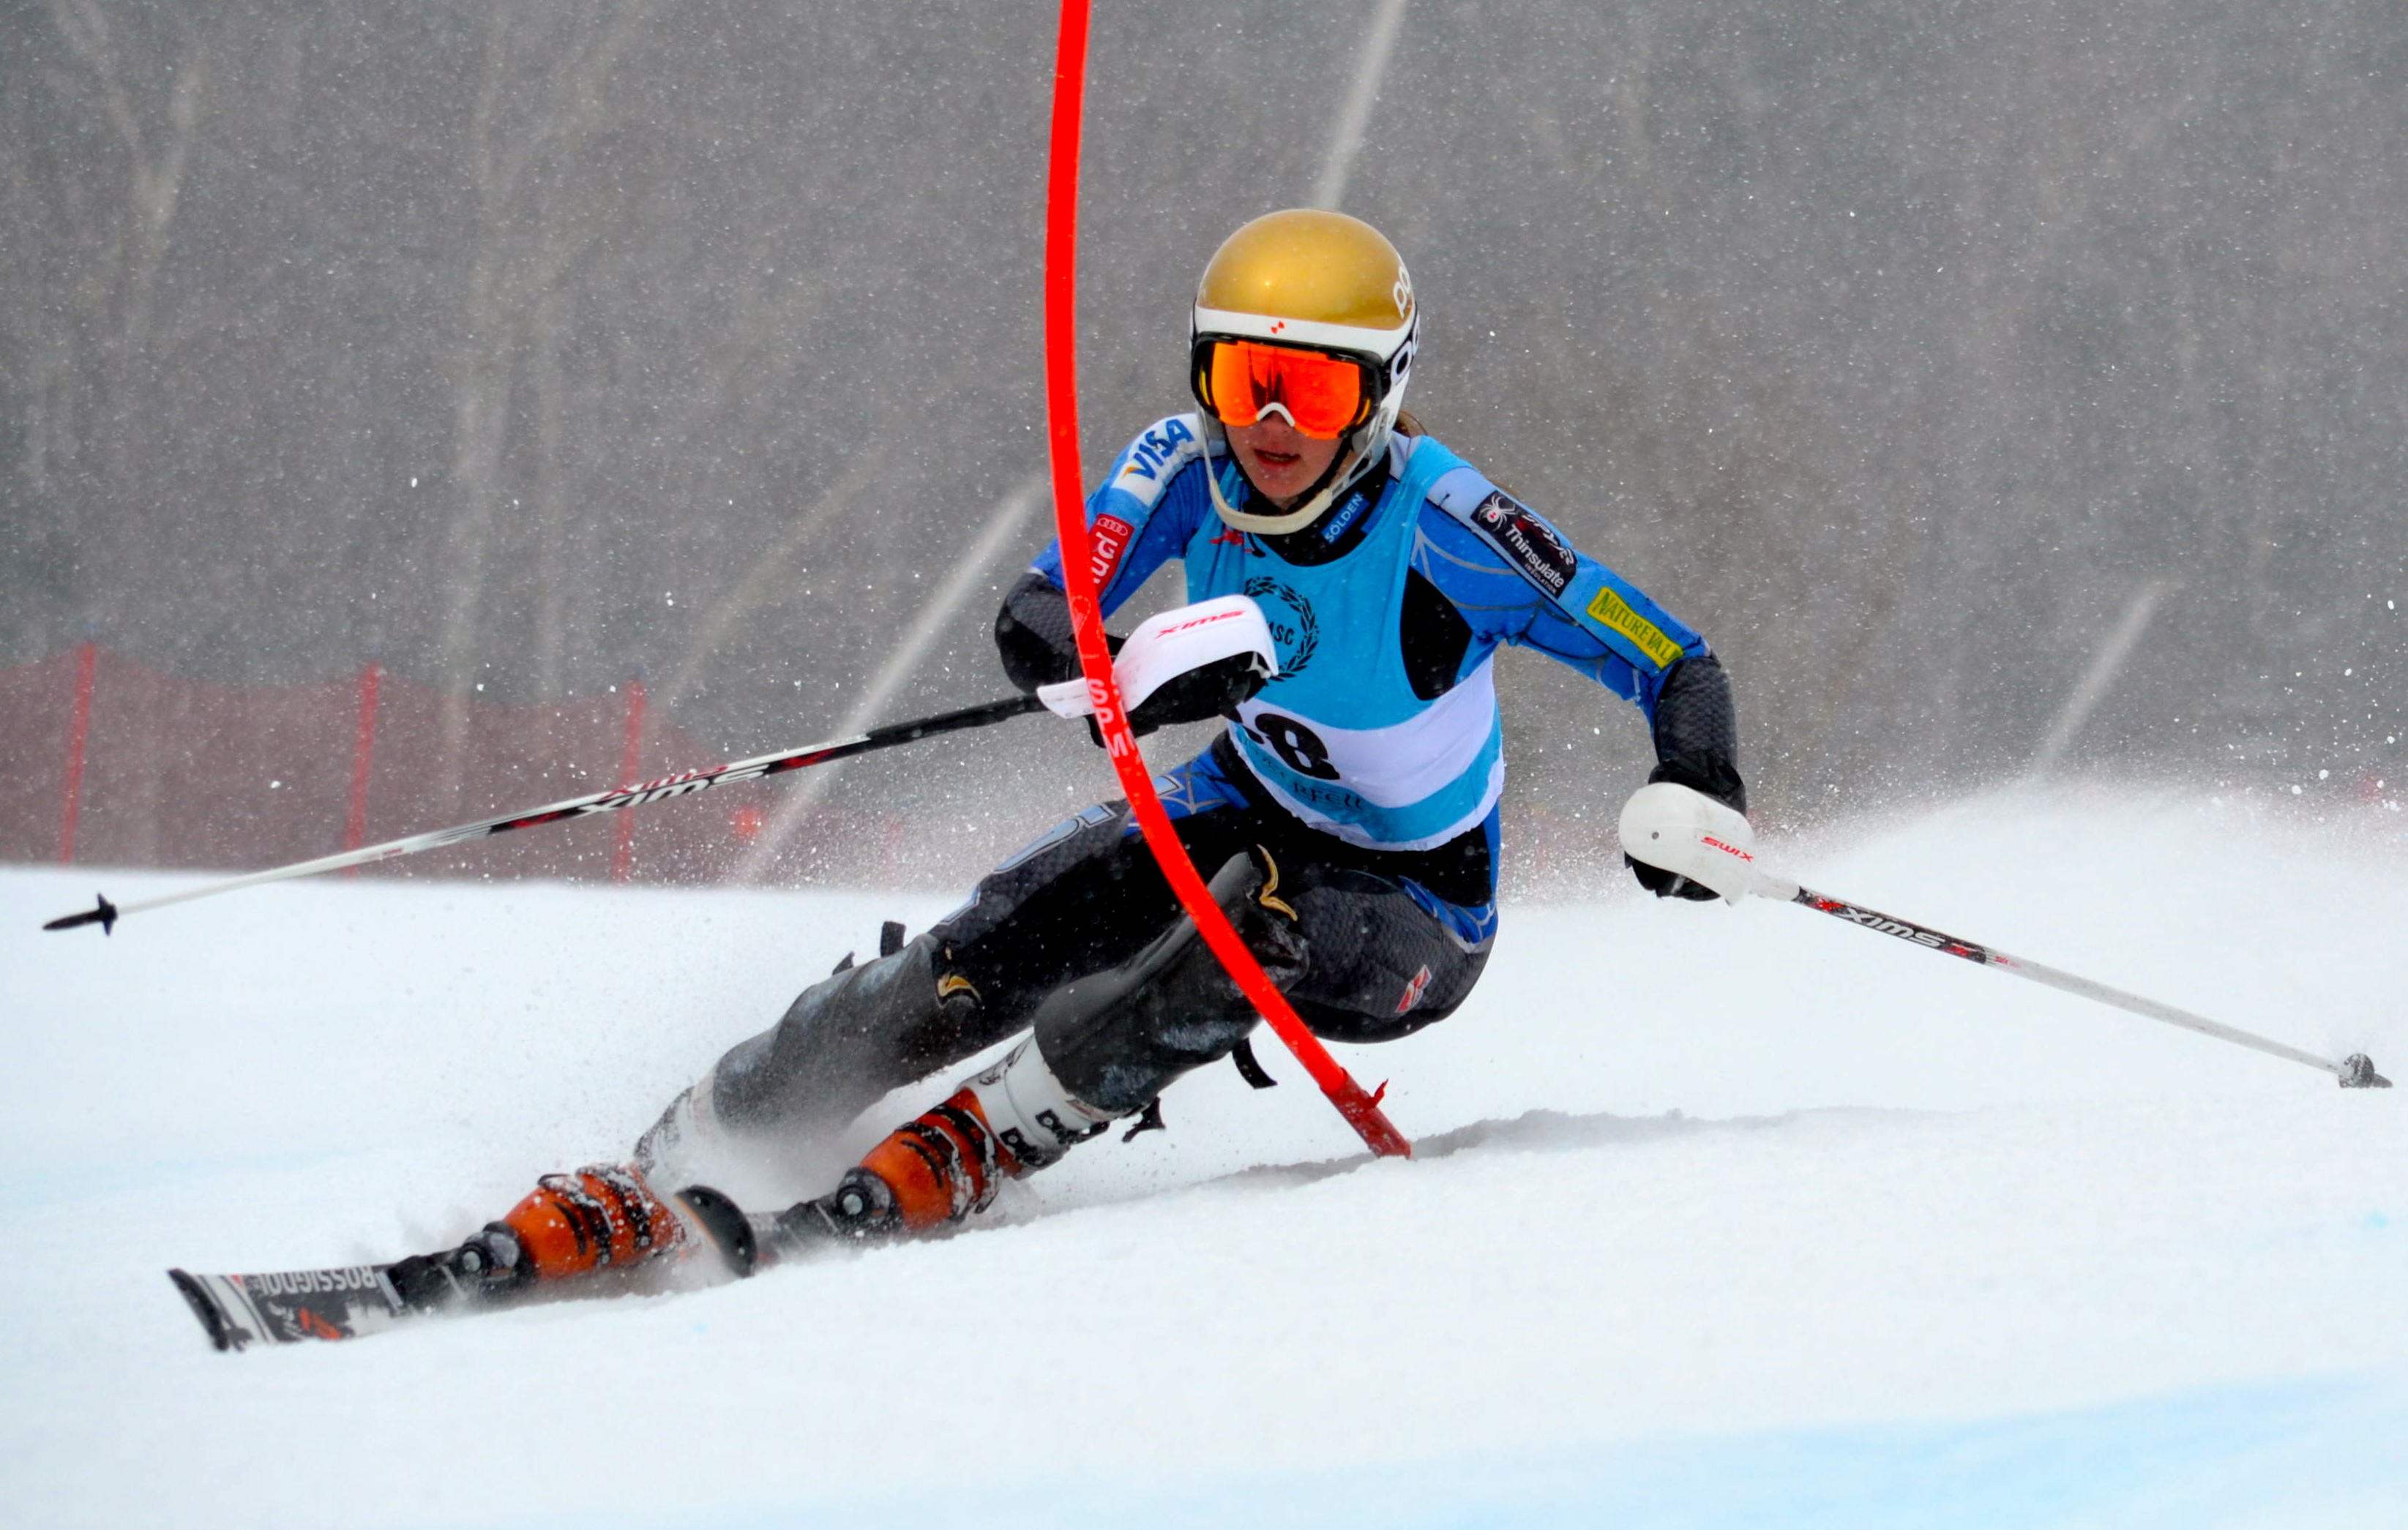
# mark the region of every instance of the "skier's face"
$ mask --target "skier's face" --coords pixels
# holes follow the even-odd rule
[[[1231,449],[1246,477],[1254,489],[1282,509],[1289,508],[1327,471],[1341,447],[1340,439],[1318,439],[1303,435],[1280,414],[1266,412],[1252,425],[1225,427]]]

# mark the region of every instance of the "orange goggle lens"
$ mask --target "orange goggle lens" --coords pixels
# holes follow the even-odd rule
[[[1213,339],[1199,343],[1195,360],[1196,389],[1199,399],[1225,424],[1242,427],[1255,424],[1269,408],[1284,414],[1301,434],[1318,439],[1336,439],[1369,418],[1373,406],[1363,362],[1344,357],[1245,340]]]

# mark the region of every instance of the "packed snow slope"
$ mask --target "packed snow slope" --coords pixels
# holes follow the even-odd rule
[[[8,1523],[28,1525],[2399,1525],[2408,1492],[2408,1091],[2343,1092],[2322,1074],[2094,1006],[1785,906],[1669,906],[1605,888],[1592,906],[1511,908],[1487,978],[1466,1010],[1422,1037],[1342,1056],[1420,1146],[1413,1162],[1374,1162],[1268,1037],[1278,1090],[1254,1094],[1224,1066],[1170,1092],[1168,1133],[1089,1144],[959,1236],[772,1271],[748,1283],[423,1323],[356,1343],[217,1355],[160,1272],[362,1262],[447,1243],[509,1205],[540,1171],[618,1155],[670,1094],[893,916],[922,928],[944,905],[923,897],[324,881],[260,890],[134,918],[112,937],[39,934],[44,916],[173,884],[161,877],[24,869],[0,874],[9,1257],[0,1263],[0,1469]],[[1818,887],[2332,1054],[2359,1050],[2408,1083],[2408,879],[2396,816],[2280,822],[2196,797],[2065,799],[2006,795],[1770,849],[1769,860]]]

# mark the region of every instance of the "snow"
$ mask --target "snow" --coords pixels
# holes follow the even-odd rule
[[[323,880],[263,889],[130,919],[114,936],[39,934],[45,916],[184,884],[158,875],[22,868],[0,872],[0,995],[14,1045],[0,1098],[15,1173],[0,1197],[22,1254],[0,1267],[0,1466],[11,1523],[31,1525],[888,1525],[893,1523],[1919,1525],[2399,1523],[2408,1457],[2408,1091],[2340,1092],[2329,1078],[1778,906],[1666,906],[1615,890],[1590,906],[1509,908],[1490,974],[1463,1013],[1405,1044],[1340,1052],[1420,1147],[1414,1162],[1372,1162],[1268,1037],[1273,1093],[1210,1069],[1166,1098],[1169,1132],[1088,1145],[960,1236],[828,1260],[706,1291],[547,1305],[337,1345],[216,1355],[160,1271],[266,1269],[378,1258],[447,1242],[509,1206],[541,1171],[619,1154],[671,1093],[892,916],[923,927],[945,901],[912,895]],[[2264,817],[2194,796],[2000,795],[1769,848],[1770,862],[1817,887],[2331,1054],[2362,1050],[2402,1078],[2408,885],[2394,820]]]

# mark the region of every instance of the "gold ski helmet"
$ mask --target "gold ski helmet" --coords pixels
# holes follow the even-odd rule
[[[1191,316],[1190,384],[1204,412],[1209,483],[1218,514],[1240,530],[1275,534],[1302,529],[1384,457],[1417,346],[1419,313],[1407,268],[1393,245],[1368,223],[1337,212],[1301,208],[1270,213],[1244,224],[1222,244],[1203,273]],[[1281,413],[1306,434],[1344,443],[1322,486],[1285,513],[1257,514],[1237,510],[1222,498],[1208,448],[1226,423],[1251,424],[1270,410]]]

